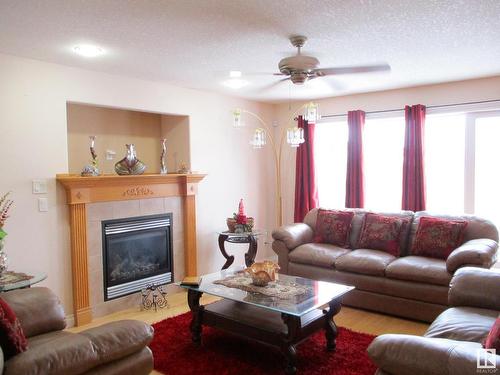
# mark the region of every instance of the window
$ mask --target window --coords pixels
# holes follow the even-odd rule
[[[427,210],[439,213],[459,214],[464,212],[481,216],[500,225],[500,201],[497,190],[500,183],[500,175],[498,171],[500,164],[500,111],[438,114],[428,113],[426,117],[425,136],[425,162],[427,205]],[[403,116],[379,119],[366,118],[363,143],[365,190],[365,208],[378,211],[401,210],[404,137],[405,120]],[[345,190],[348,130],[346,121],[322,123],[316,124],[315,149],[316,170],[320,205],[324,207],[340,208],[345,206]]]
[[[398,211],[401,209],[402,193],[402,179],[404,136],[404,119],[400,117],[395,118],[373,119],[366,119],[365,124],[363,144],[365,191],[365,206],[367,209],[384,211]]]
[[[500,177],[498,172],[500,164],[499,142],[500,138],[500,114],[494,116],[476,117],[473,125],[475,128],[475,144],[474,183],[474,213],[487,219],[492,220],[498,227],[500,224],[500,200],[498,196],[498,189],[500,182]]]
[[[442,213],[464,213],[464,171],[465,149],[465,115],[447,115],[427,115],[425,127],[425,170],[426,178],[427,210]]]
[[[347,143],[348,137],[347,122],[339,122],[317,123],[315,130],[315,163],[318,188],[318,193],[320,206],[327,208],[341,208],[345,207],[345,189],[347,158]]]

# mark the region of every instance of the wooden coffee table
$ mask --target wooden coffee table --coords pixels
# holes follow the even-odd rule
[[[355,288],[354,287],[340,284],[312,280],[304,278],[285,275],[279,275],[279,283],[304,286],[309,290],[301,295],[283,299],[272,297],[259,293],[248,292],[235,288],[230,288],[213,282],[235,274],[242,269],[229,269],[203,276],[199,288],[182,286],[188,290],[188,303],[192,313],[192,321],[190,327],[193,343],[201,344],[203,326],[210,326],[277,348],[285,356],[285,373],[290,374],[296,373],[296,346],[311,335],[320,330],[324,330],[326,339],[326,349],[334,352],[336,345],[337,328],[332,318],[341,310],[341,297]],[[203,293],[221,297],[220,301],[204,306],[200,304],[200,299]]]

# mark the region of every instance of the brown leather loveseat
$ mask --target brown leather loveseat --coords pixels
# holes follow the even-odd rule
[[[368,354],[379,368],[377,375],[445,375],[496,374],[500,369],[500,352],[495,355],[489,355],[490,362],[486,362],[482,345],[500,313],[500,270],[488,270],[472,267],[466,267],[457,271],[452,280],[449,295],[449,305],[452,306],[437,317],[423,337],[410,335],[394,334],[387,334],[377,337],[368,348]],[[490,366],[482,369],[481,366]]]
[[[361,209],[351,209],[355,213],[352,221],[348,248],[322,243],[314,243],[313,239],[318,209],[313,209],[306,215],[304,222],[284,226],[274,231],[272,248],[277,253],[281,272],[298,276],[353,285],[357,288],[343,298],[343,304],[429,322],[448,307],[448,294],[450,281],[456,270],[464,266],[475,266],[489,269],[496,261],[498,242],[498,231],[490,221],[472,215],[456,216],[434,215],[423,211],[419,212],[403,211],[396,213],[380,213],[387,216],[394,216],[408,220],[410,224],[401,235],[401,255],[397,257],[380,250],[357,248],[358,241],[364,216],[369,211]],[[452,252],[446,260],[413,255],[409,255],[417,230],[420,218],[429,217],[466,220],[468,222],[464,232],[464,243]]]
[[[151,373],[153,366],[153,355],[147,346],[153,337],[153,330],[151,326],[139,321],[127,320],[117,321],[76,333],[64,331],[66,324],[64,310],[58,298],[48,288],[36,287],[2,293],[1,296],[14,311],[28,340],[28,346],[27,350],[5,361],[0,349],[0,374],[7,375],[77,375],[81,374],[116,375],[145,375]]]

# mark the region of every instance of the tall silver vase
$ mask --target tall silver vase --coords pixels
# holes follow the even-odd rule
[[[0,276],[7,270],[7,266],[8,260],[6,255],[3,249],[4,247],[4,239],[0,239]]]

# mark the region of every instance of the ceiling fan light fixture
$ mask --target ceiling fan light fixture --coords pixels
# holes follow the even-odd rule
[[[77,54],[84,57],[90,58],[99,56],[103,54],[104,54],[104,50],[100,47],[94,45],[88,44],[83,44],[79,45],[75,45],[72,50]]]
[[[229,77],[232,78],[240,78],[242,76],[242,72],[241,71],[231,70],[229,73]]]

